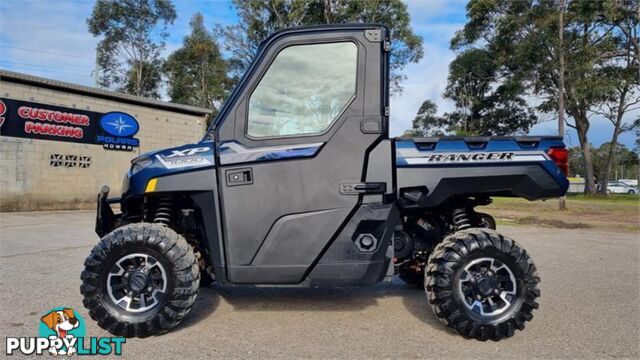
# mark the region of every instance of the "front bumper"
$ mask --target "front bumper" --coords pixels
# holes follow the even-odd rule
[[[116,226],[121,214],[115,214],[110,205],[122,202],[120,198],[107,198],[110,190],[109,187],[104,185],[97,197],[97,209],[95,230],[98,236],[102,237],[111,232]]]

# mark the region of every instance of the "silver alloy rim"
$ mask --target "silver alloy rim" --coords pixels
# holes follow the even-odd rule
[[[109,296],[115,305],[129,312],[142,312],[150,309],[157,305],[166,291],[167,283],[166,271],[160,262],[152,256],[141,253],[133,253],[122,257],[114,264],[107,278],[107,289]],[[143,289],[131,289],[128,277],[135,273],[139,277],[143,276],[138,274],[142,274],[146,275],[146,282]]]
[[[511,305],[515,299],[517,288],[517,284],[512,271],[507,265],[496,259],[488,257],[482,257],[474,260],[467,264],[461,273],[458,285],[458,291],[466,307],[473,312],[483,316],[494,316],[499,315],[506,311]],[[490,294],[480,294],[477,288],[477,281],[486,278],[490,278],[492,283],[496,284],[493,288]]]

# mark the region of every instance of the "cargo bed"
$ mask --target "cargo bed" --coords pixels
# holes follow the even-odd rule
[[[470,137],[453,137],[399,138],[395,139],[395,146],[397,185],[401,199],[407,206],[433,207],[454,196],[480,195],[495,196],[517,196],[532,200],[562,196],[568,188],[568,181],[554,157],[555,149],[564,149],[562,138],[557,136]]]

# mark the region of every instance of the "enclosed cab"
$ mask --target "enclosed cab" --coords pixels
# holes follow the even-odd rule
[[[429,301],[446,324],[465,336],[498,339],[509,336],[531,318],[538,294],[535,268],[524,251],[514,242],[497,234],[492,216],[474,211],[476,207],[489,204],[492,196],[520,196],[531,200],[561,196],[566,190],[566,151],[559,137],[390,139],[388,135],[389,121],[388,63],[390,40],[386,27],[378,25],[357,24],[288,29],[269,37],[201,142],[144,154],[134,159],[123,184],[122,198],[108,198],[109,188],[104,188],[98,196],[97,233],[102,239],[85,262],[81,291],[92,318],[116,335],[143,336],[168,331],[186,315],[202,282],[217,281],[220,285],[339,286],[374,284],[397,274],[411,286],[425,284]]]

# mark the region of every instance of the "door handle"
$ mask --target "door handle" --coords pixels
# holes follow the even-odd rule
[[[227,186],[231,186],[248,185],[253,183],[253,174],[251,168],[242,168],[240,169],[232,169],[226,170],[225,174],[226,182]]]
[[[344,183],[340,184],[340,193],[344,195],[372,194],[384,194],[386,191],[386,183],[382,182],[367,182],[363,183]]]

